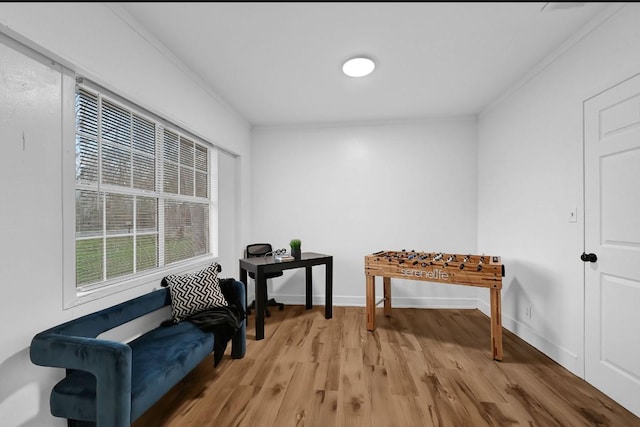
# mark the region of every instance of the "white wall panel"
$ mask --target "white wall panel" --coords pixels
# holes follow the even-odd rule
[[[271,242],[275,247],[288,249],[291,238],[301,238],[302,250],[334,255],[334,304],[339,305],[364,305],[365,286],[364,256],[379,250],[409,250],[463,252],[475,253],[477,228],[477,159],[475,118],[463,118],[420,123],[381,124],[308,128],[266,128],[253,130],[252,165],[253,240]],[[467,287],[408,281],[397,281],[394,291],[394,306],[475,306],[476,290]],[[274,279],[272,292],[283,301],[304,302],[304,270],[289,273],[284,279]],[[314,295],[318,303],[323,303],[324,270],[318,268],[318,274],[314,273]]]

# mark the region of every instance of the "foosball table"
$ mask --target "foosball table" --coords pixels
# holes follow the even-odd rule
[[[491,347],[493,360],[502,360],[503,354],[502,337],[501,304],[502,277],[504,277],[504,267],[499,256],[450,254],[439,252],[421,252],[403,250],[399,251],[381,251],[365,256],[366,296],[367,330],[372,331],[376,328],[375,311],[376,307],[384,301],[384,315],[391,316],[391,278],[425,281],[488,288],[490,292],[491,318]],[[375,297],[375,276],[383,276],[383,298],[376,302]]]

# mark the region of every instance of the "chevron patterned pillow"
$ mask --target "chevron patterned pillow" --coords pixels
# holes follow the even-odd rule
[[[170,291],[171,301],[171,312],[174,323],[179,322],[196,313],[214,307],[229,306],[221,290],[218,277],[218,266],[216,262],[196,272],[177,275],[169,275],[165,277],[167,283]]]

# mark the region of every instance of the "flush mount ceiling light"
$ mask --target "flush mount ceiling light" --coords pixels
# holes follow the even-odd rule
[[[347,60],[344,64],[342,68],[343,72],[348,76],[353,77],[361,77],[365,76],[369,74],[373,71],[375,67],[375,63],[371,59],[364,57],[358,57]]]

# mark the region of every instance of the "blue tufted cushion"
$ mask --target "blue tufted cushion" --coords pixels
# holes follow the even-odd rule
[[[77,420],[88,421],[92,421],[96,420],[96,379],[93,374],[83,371],[76,371],[67,375],[64,379],[54,386],[50,396],[50,408],[52,415],[59,417],[69,417]]]
[[[202,361],[213,350],[213,334],[203,332],[189,321],[169,326],[157,328],[141,336],[129,344],[132,350],[131,400],[131,420],[133,421],[141,415]],[[50,401],[52,415],[87,421],[96,420],[96,381],[93,375],[84,371],[76,371],[69,375],[55,386],[52,392]]]
[[[213,351],[214,335],[204,332],[190,322],[182,322],[178,324],[153,330],[130,343],[132,350],[132,421],[141,415]]]

